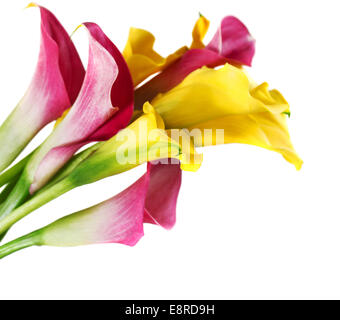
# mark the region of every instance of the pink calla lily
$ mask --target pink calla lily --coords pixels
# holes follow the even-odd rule
[[[40,6],[41,20],[41,41],[39,57],[36,69],[30,85],[26,93],[17,106],[0,128],[0,172],[10,165],[35,135],[47,124],[61,116],[63,112],[73,104],[77,97],[83,82],[85,72],[79,56],[68,34],[53,14],[45,8]],[[29,6],[37,6],[32,4]]]
[[[226,16],[222,21],[218,29],[213,38],[210,42],[206,47],[207,50],[213,51],[226,58],[227,62],[234,64],[241,65],[251,66],[253,57],[255,53],[255,40],[250,34],[246,26],[237,18],[233,16]]]
[[[96,24],[90,23],[85,23],[89,37],[89,57],[88,66],[83,84],[79,94],[71,109],[50,135],[31,157],[26,166],[17,184],[0,209],[0,217],[6,216],[15,208],[22,203],[29,193],[33,194],[50,180],[67,162],[80,147],[92,141],[103,139],[108,139],[128,124],[133,112],[133,86],[131,77],[127,66],[119,51]]]
[[[66,246],[74,246],[104,243],[117,243],[134,246],[144,234],[143,223],[153,223],[169,229],[174,225],[176,218],[176,204],[181,182],[181,170],[178,164],[171,165],[157,164],[148,164],[148,171],[132,185],[114,197],[90,208],[69,215],[41,229],[6,244],[0,248],[0,259],[16,251],[33,245]]]
[[[36,161],[31,162],[30,172],[35,171],[34,179],[30,188],[30,193],[33,193],[47,182],[72,156],[82,146],[92,141],[105,140],[110,138],[129,123],[133,110],[133,84],[127,66],[119,51],[103,32],[98,25],[91,23],[84,23],[89,33],[89,62],[83,86],[77,99],[70,111],[47,140],[36,157]],[[49,151],[42,150],[44,148]]]
[[[166,92],[170,90],[180,83],[187,76],[194,71],[204,66],[212,68],[218,66],[223,65],[228,62],[237,65],[245,65],[250,66],[255,52],[255,41],[244,24],[238,18],[231,16],[227,16],[222,21],[216,33],[211,41],[206,47],[197,49],[198,48],[191,49],[184,53],[182,57],[178,59],[155,77],[140,87],[135,90],[135,107],[140,109],[145,101],[151,101],[157,94]]]
[[[84,24],[90,33],[113,57],[118,67],[119,72],[115,82],[111,89],[111,101],[113,106],[118,108],[118,112],[100,127],[89,137],[89,141],[103,141],[109,139],[119,131],[128,125],[132,117],[134,105],[134,92],[132,80],[128,67],[121,53],[117,48],[105,34],[97,24],[93,23],[86,23]]]
[[[179,164],[172,163],[170,164],[156,164],[148,163],[148,170],[146,174],[150,176],[150,179],[146,196],[144,210],[144,222],[159,225],[166,229],[171,229],[174,225],[176,221],[176,208],[177,200],[181,184],[182,172]]]

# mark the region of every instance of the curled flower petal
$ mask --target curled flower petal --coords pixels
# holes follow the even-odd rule
[[[213,51],[226,58],[228,62],[232,62],[236,64],[243,65],[251,66],[252,60],[255,53],[255,40],[250,34],[247,28],[240,20],[235,17],[231,16],[226,16],[222,21],[216,33],[210,43],[206,47],[206,49]]]
[[[176,221],[176,205],[181,183],[182,172],[179,164],[172,163],[168,164],[156,164],[148,163],[148,172],[150,176],[150,180],[145,202],[144,215],[144,222],[160,225],[166,229],[171,229],[174,225]]]
[[[195,71],[185,78],[180,84],[164,94],[160,94],[151,102],[155,109],[162,117],[165,123],[166,128],[188,128],[200,123],[215,119],[227,114],[246,114],[254,112],[265,111],[267,107],[249,94],[249,82],[246,75],[239,69],[231,65],[227,64],[222,68],[217,70],[204,67]]]
[[[43,245],[65,247],[103,243],[117,243],[134,246],[144,234],[143,223],[153,223],[168,229],[172,228],[176,220],[176,204],[181,182],[181,171],[178,165],[149,164],[147,172],[132,185],[117,195],[97,205],[64,217],[43,228],[0,247],[0,259],[16,251],[34,245]]]
[[[285,159],[295,165],[297,169],[301,168],[302,162],[293,147],[290,139],[286,123],[286,115],[289,111],[289,105],[278,90],[268,90],[268,84],[264,83],[258,86],[250,85],[248,78],[243,71],[226,63],[223,68],[216,70],[205,67],[195,71],[177,86],[166,93],[158,95],[152,102],[155,109],[163,118],[166,128],[188,128],[189,134],[193,137],[195,146],[204,146],[228,143],[243,143],[255,145],[281,153]]]
[[[195,140],[197,146],[203,146],[232,143],[248,144],[257,146],[280,153],[286,160],[294,165],[298,171],[301,169],[303,162],[298,155],[293,146],[289,134],[287,124],[287,112],[289,112],[289,105],[278,91],[274,90],[268,91],[268,84],[263,84],[252,90],[251,94],[259,99],[268,106],[268,111],[236,115],[230,115],[195,125],[195,129],[205,130],[209,128],[202,140],[198,139]],[[217,135],[216,132],[222,132],[222,135]],[[260,95],[259,91],[263,92]]]
[[[122,55],[118,49],[97,24],[88,22],[84,24],[91,35],[97,41],[112,55],[118,67],[118,75],[111,90],[111,101],[112,105],[118,108],[117,113],[100,127],[88,138],[88,142],[97,141],[103,141],[107,140],[116,134],[120,130],[126,127],[129,123],[133,114],[134,102],[133,94],[134,96],[132,79],[127,65]],[[62,117],[58,119],[56,126],[58,126],[68,113],[70,110],[66,110]]]
[[[203,16],[197,21],[193,33],[193,43],[190,50],[184,53],[181,58],[177,60],[167,67],[160,73],[140,87],[135,90],[135,108],[141,108],[145,101],[151,101],[157,94],[167,92],[184,80],[190,73],[204,66],[212,68],[223,65],[227,62],[238,65],[250,65],[255,52],[255,41],[251,36],[248,30],[242,22],[236,18],[228,16],[223,19],[220,26],[213,39],[206,48],[201,42],[206,32],[209,25],[208,21]]]
[[[131,186],[116,196],[98,205],[70,215],[59,220],[42,230],[42,244],[53,246],[74,246],[98,243],[119,243],[132,246],[136,244],[143,235],[143,213],[148,181],[148,176],[144,176]]]
[[[181,182],[181,171],[178,165],[165,165],[161,164],[153,165],[149,164],[147,173],[125,190],[112,198],[103,202],[100,204],[65,217],[42,229],[42,244],[53,246],[74,246],[99,243],[119,243],[127,245],[134,246],[143,235],[143,222],[158,224],[168,229],[172,227],[175,223],[176,217],[176,204]],[[155,195],[158,199],[153,199]]]
[[[205,47],[204,43],[203,45],[203,40],[208,30],[210,24],[209,20],[204,17],[201,13],[199,18],[196,22],[194,28],[192,32],[192,43],[190,49],[201,49]]]
[[[112,106],[111,97],[111,90],[119,72],[117,63],[109,52],[89,33],[89,60],[84,82],[78,97],[70,111],[65,118],[55,129],[39,149],[32,159],[29,163],[27,169],[33,179],[30,191],[32,193],[38,189],[48,181],[67,161],[82,144],[81,143],[92,134],[118,111],[118,108]]]
[[[75,100],[81,87],[84,77],[85,72],[78,54],[69,36],[60,23],[52,13],[43,7],[39,7],[41,15],[41,42],[38,63],[31,83],[26,93],[17,106],[0,128],[0,140],[1,138],[0,151],[1,156],[0,163],[0,172],[4,169],[13,161],[29,142],[45,125],[61,116],[61,115]]]
[[[115,135],[120,130],[126,127],[129,123],[133,114],[134,102],[134,95],[133,84],[130,72],[125,60],[119,50],[105,34],[97,24],[93,23],[86,23],[84,24],[90,33],[113,57],[118,67],[119,72],[115,82],[111,90],[111,99],[112,105],[118,108],[118,112],[114,116],[91,135],[90,140],[95,141],[103,141],[108,139]]]
[[[74,105],[64,119],[54,131],[39,152],[35,157],[35,162],[31,162],[30,172],[36,170],[33,182],[30,189],[31,194],[38,189],[48,181],[70,158],[78,149],[88,142],[109,139],[129,123],[133,110],[133,86],[129,71],[121,53],[97,25],[93,23],[84,23],[89,33],[90,47],[89,63],[83,87]],[[38,162],[40,166],[34,168]]]
[[[126,60],[132,75],[134,85],[136,86],[151,75],[163,69],[181,56],[188,49],[185,47],[181,48],[174,53],[165,58],[158,54],[153,48],[155,37],[149,32],[143,29],[131,28],[130,29],[128,40],[124,50],[123,55]]]

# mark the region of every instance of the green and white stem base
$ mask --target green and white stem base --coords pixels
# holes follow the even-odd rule
[[[24,249],[28,247],[37,245],[41,245],[41,234],[39,230],[34,232],[33,232],[22,237],[14,240],[0,247],[0,259],[1,259],[17,251]]]

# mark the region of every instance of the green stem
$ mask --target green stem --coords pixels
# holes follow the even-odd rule
[[[1,206],[5,201],[10,194],[14,188],[17,182],[17,179],[15,179],[5,186],[3,190],[1,191],[0,196],[0,212],[1,210]]]
[[[10,214],[13,210],[19,206],[26,200],[29,195],[29,186],[30,184],[28,179],[27,179],[25,174],[23,174],[13,188],[10,193],[6,198],[4,202],[2,203],[0,211],[0,219],[4,218],[5,217]]]
[[[26,177],[24,173],[15,184],[12,189],[12,183],[5,187],[8,188],[9,194],[1,205],[0,210],[0,219],[1,219],[9,215],[12,211],[23,203],[28,198],[29,194],[29,182]],[[0,241],[2,240],[6,233],[0,233]],[[6,194],[7,190],[5,190]]]
[[[40,230],[38,230],[19,238],[14,240],[0,247],[0,259],[1,259],[15,252],[28,247],[36,245],[42,245],[41,240],[41,235]]]
[[[32,152],[27,156],[15,165],[0,175],[0,187],[8,183],[12,180],[18,178],[21,174],[24,168],[29,160],[31,156],[36,150],[35,150]]]
[[[83,161],[87,158],[96,150],[103,144],[103,142],[99,142],[88,148],[76,155],[71,158],[71,159],[65,166],[49,183],[39,190],[36,194],[40,194],[40,193],[45,191],[66,177]]]
[[[0,235],[6,232],[12,225],[20,220],[33,211],[37,209],[43,205],[60,196],[75,187],[73,183],[69,179],[64,179],[45,191],[38,194],[7,215],[3,217],[0,221]]]
[[[4,199],[3,203],[0,202],[0,219],[3,219],[9,215],[17,208],[24,203],[29,199],[29,190],[30,182],[27,178],[25,172],[24,172],[19,179],[13,186],[11,182],[5,189],[4,194],[0,194],[0,201],[3,197]],[[94,145],[75,156],[60,172],[54,179],[38,192],[34,195],[34,199],[35,198],[41,195],[45,195],[55,185],[64,178],[68,176],[76,167],[92,153],[99,148],[102,143],[98,143]],[[7,231],[7,229],[4,233],[0,231],[0,242],[5,235]]]

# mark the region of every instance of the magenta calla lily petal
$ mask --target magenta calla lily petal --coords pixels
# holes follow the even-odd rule
[[[192,49],[188,51],[179,59],[163,71],[139,88],[135,90],[135,108],[141,108],[145,101],[150,101],[159,93],[167,92],[183,81],[189,74],[203,66],[207,66],[212,68],[226,63],[226,59],[218,54],[212,51],[204,49]]]
[[[111,90],[119,72],[117,63],[111,54],[89,33],[89,55],[88,66],[82,88],[77,99],[67,115],[47,139],[34,157],[29,171],[34,173],[34,179],[29,191],[33,193],[48,181],[65,163],[73,154],[77,148],[89,137],[104,123],[110,119],[119,109],[112,106],[111,99]]]
[[[132,78],[129,70],[124,58],[116,46],[112,42],[103,32],[97,24],[93,23],[84,23],[90,33],[112,56],[116,62],[119,70],[118,76],[111,90],[111,97],[112,105],[119,109],[115,116],[104,124],[91,135],[90,139],[94,141],[106,140],[110,138],[120,130],[126,127],[129,123],[133,114],[134,104],[134,91]]]
[[[240,20],[232,16],[228,16],[223,19],[218,30],[209,44],[204,49],[192,49],[187,51],[181,58],[177,60],[168,67],[145,84],[135,90],[135,106],[138,110],[142,107],[145,101],[151,101],[157,94],[167,92],[183,81],[190,73],[204,66],[212,68],[223,65],[227,62],[238,65],[251,65],[252,60],[255,53],[255,41],[250,34],[248,30]]]
[[[240,65],[244,65],[251,66],[252,60],[255,53],[255,40],[250,34],[247,28],[240,20],[235,17],[231,16],[226,16],[222,21],[219,28],[210,43],[206,47],[206,49],[213,51],[224,57],[229,61]]]
[[[17,250],[26,246],[21,247],[20,243],[25,243],[29,240],[30,245],[69,246],[74,246],[104,243],[118,243],[126,245],[133,246],[137,243],[144,234],[143,223],[152,223],[160,225],[168,229],[174,225],[176,217],[176,206],[177,198],[181,182],[181,171],[178,164],[149,164],[147,172],[132,185],[117,195],[97,205],[64,217],[45,227],[15,241],[16,245],[12,246]],[[0,257],[4,256],[3,252],[0,251]]]
[[[35,245],[43,245],[65,247],[105,243],[117,243],[132,246],[136,245],[144,234],[143,223],[153,223],[169,229],[174,225],[176,218],[176,204],[181,182],[181,171],[178,163],[174,164],[153,164],[149,163],[147,172],[131,186],[115,196],[99,204],[64,217],[40,229],[8,243],[0,248],[0,259],[18,250]]]
[[[75,101],[81,87],[84,77],[85,72],[79,56],[69,36],[60,23],[52,13],[43,7],[39,7],[41,15],[41,41],[39,57],[34,76],[26,93],[16,108],[0,128],[0,137],[1,139],[0,150],[1,157],[0,162],[0,171],[6,168],[20,153],[28,143],[45,125],[61,116],[64,111]]]
[[[74,104],[60,121],[51,134],[31,156],[13,190],[2,204],[0,211],[0,218],[8,215],[24,201],[29,195],[34,193],[49,182],[54,175],[62,168],[79,148],[95,139],[108,138],[115,134],[121,127],[128,123],[133,112],[133,87],[131,77],[124,61],[119,52],[103,33],[99,27],[93,24],[86,23],[89,37],[89,57],[88,66],[81,90]],[[118,93],[125,98],[116,97]],[[123,112],[119,116],[120,108]]]
[[[48,226],[43,232],[44,244],[62,246],[79,245],[99,243],[118,243],[133,246],[137,243],[144,234],[143,227],[143,223],[150,223],[159,225],[167,229],[172,228],[176,220],[176,207],[177,199],[181,183],[181,170],[179,164],[153,164],[149,163],[147,171],[142,177],[129,187],[117,195],[110,199],[105,201],[98,205],[66,217]]]
[[[56,44],[58,48],[59,59],[58,61],[61,75],[71,104],[75,102],[81,88],[85,75],[85,71],[77,51],[67,32],[52,13],[48,10],[40,6],[41,20],[42,39],[44,42],[43,50],[46,49],[46,58],[48,59],[48,54],[55,52],[54,47]]]
[[[93,244],[100,243],[119,243],[131,246],[134,246],[144,234],[143,227],[143,212],[148,183],[148,176],[145,175],[128,188],[112,198],[92,207],[65,217],[42,229],[42,244],[54,246],[72,246]]]
[[[144,214],[144,222],[159,225],[166,229],[170,229],[175,225],[176,219],[176,210],[177,200],[181,184],[182,172],[180,168],[180,164],[160,164],[154,165],[148,162],[148,174],[150,175],[150,179],[145,203]]]

